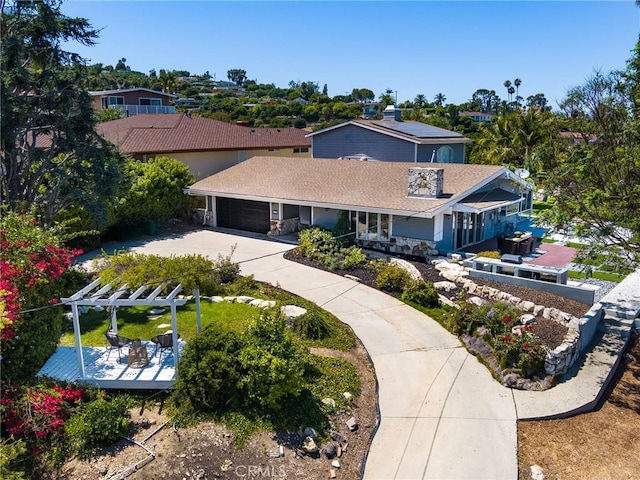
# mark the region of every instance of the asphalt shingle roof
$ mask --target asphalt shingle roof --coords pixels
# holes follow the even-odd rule
[[[431,164],[396,162],[380,162],[332,159],[276,157],[253,157],[248,160],[198,182],[189,188],[192,194],[244,197],[266,201],[272,200],[296,202],[318,205],[338,205],[355,209],[361,207],[391,211],[432,213],[448,204],[457,202],[477,188],[506,171],[505,167],[485,165],[453,164]],[[444,169],[444,194],[440,199],[408,197],[408,169],[417,167],[434,167]]]
[[[304,136],[307,132],[293,128],[253,128],[241,126],[202,117],[189,117],[183,114],[146,114],[128,117],[99,124],[96,129],[100,134],[126,152],[133,154],[174,152],[259,149],[272,148],[310,147],[312,142]]]

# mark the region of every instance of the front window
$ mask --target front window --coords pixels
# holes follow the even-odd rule
[[[391,216],[388,214],[382,214],[367,212],[357,212],[356,216],[357,220],[357,238],[363,240],[373,240],[388,241],[391,233]]]
[[[481,242],[483,240],[484,226],[484,213],[456,212],[456,249],[459,249],[469,245]]]
[[[125,104],[123,96],[112,96],[110,97],[109,98],[109,106],[125,105],[123,104]]]

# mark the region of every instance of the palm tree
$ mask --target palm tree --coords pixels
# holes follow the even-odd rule
[[[446,97],[444,94],[440,93],[439,93],[435,96],[434,100],[434,104],[438,107],[439,107],[443,106],[445,101],[446,101]]]
[[[164,93],[171,93],[171,89],[175,87],[176,83],[175,73],[171,72],[161,69],[159,75],[158,79],[162,85]]]
[[[511,82],[510,80],[506,80],[504,83],[504,86],[507,90],[509,95],[511,95],[511,91],[510,93],[509,90],[511,87]],[[509,101],[511,101],[511,97],[509,97]]]
[[[515,94],[516,92],[516,101],[518,104],[518,106],[520,106],[519,101],[519,95],[518,90],[519,92],[519,86],[521,85],[521,81],[518,77],[514,80],[514,84],[516,89]]]
[[[426,103],[426,98],[424,94],[417,94],[414,100],[415,105],[419,107],[423,107]]]

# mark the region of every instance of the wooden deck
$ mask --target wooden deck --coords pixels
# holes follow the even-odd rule
[[[129,367],[127,360],[128,348],[123,347],[119,360],[117,348],[110,351],[110,356],[107,347],[83,347],[83,353],[85,364],[85,377],[82,379],[75,347],[58,347],[39,372],[37,376],[45,376],[64,381],[81,383],[105,389],[155,389],[159,390],[173,387],[176,376],[173,353],[169,351],[162,352],[161,358],[159,353],[152,357],[155,346],[150,342],[143,342],[148,351],[149,364],[142,368]],[[179,342],[179,351],[183,348],[185,342]]]

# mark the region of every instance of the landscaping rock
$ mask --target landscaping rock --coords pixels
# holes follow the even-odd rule
[[[290,320],[298,317],[303,315],[307,313],[307,310],[301,307],[293,305],[286,305],[281,307],[281,311],[285,317],[285,319]]]
[[[331,439],[336,442],[342,443],[346,442],[346,438],[343,435],[336,431],[332,431],[330,437],[331,435]]]
[[[231,303],[235,303],[236,299],[236,297],[234,296],[226,296],[225,298],[224,296],[224,301]]]
[[[255,307],[259,308],[262,304],[265,301],[261,299],[254,299],[249,302],[249,305]]]
[[[222,303],[224,300],[224,298],[220,296],[213,296],[209,298],[212,303]]]
[[[337,446],[332,443],[327,445],[322,449],[322,453],[329,459],[332,459],[336,457],[337,453]]]
[[[340,462],[337,460],[333,460],[331,464],[332,466],[333,467],[339,469],[340,467]]]
[[[519,317],[519,321],[522,325],[526,325],[531,324],[535,322],[536,318],[534,315],[530,314],[524,314]]]
[[[472,304],[478,306],[478,307],[484,305],[487,301],[479,297],[470,297],[467,301]]]
[[[336,403],[334,399],[330,398],[324,398],[321,400],[323,404],[328,405],[329,405],[333,408],[337,407],[336,406]]]
[[[310,427],[306,427],[304,430],[303,435],[305,437],[311,437],[312,439],[316,440],[318,439],[318,435],[316,430],[314,428]]]
[[[357,430],[358,428],[358,424],[356,419],[354,418],[356,417],[350,417],[346,422],[346,424],[350,431],[353,432]]]
[[[317,445],[313,438],[312,439],[310,436],[305,438],[302,445],[302,449],[305,453],[309,454],[313,454],[318,452],[319,450]]]
[[[456,289],[457,285],[454,283],[450,281],[442,281],[440,282],[435,282],[433,285],[436,290],[443,290],[447,292],[449,292]]]
[[[360,278],[349,274],[345,274],[344,277],[351,280],[355,281],[359,283],[361,282],[361,280]]]
[[[545,480],[545,476],[544,475],[543,470],[540,466],[536,465],[532,465],[530,468],[532,480]]]
[[[348,392],[344,392],[343,395],[345,399],[350,400],[352,398],[352,394],[351,393],[347,391]]]
[[[248,304],[255,299],[253,298],[255,297],[245,296],[240,296],[236,297],[236,302],[239,303],[243,303]]]

